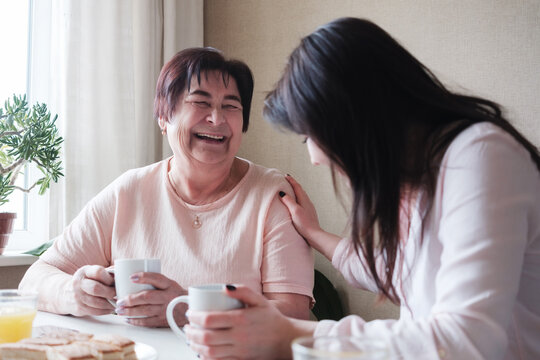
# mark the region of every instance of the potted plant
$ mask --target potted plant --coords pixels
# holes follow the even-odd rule
[[[50,185],[51,180],[57,182],[59,177],[63,176],[60,157],[60,149],[63,139],[59,134],[56,124],[57,114],[52,118],[46,104],[35,103],[30,109],[26,99],[26,95],[13,95],[12,100],[8,99],[4,102],[4,107],[0,109],[0,254],[2,254],[12,231],[14,220],[17,214],[10,212],[1,212],[1,206],[9,201],[9,195],[15,190],[29,192],[36,187],[39,187],[39,194],[43,195]],[[32,184],[25,188],[15,185],[17,178],[30,164],[34,164],[41,172],[42,176]]]

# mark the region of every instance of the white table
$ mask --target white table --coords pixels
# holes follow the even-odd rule
[[[73,329],[82,332],[94,334],[117,334],[128,337],[137,343],[143,343],[151,346],[158,352],[158,358],[163,360],[176,359],[198,359],[193,351],[168,328],[151,328],[137,327],[126,323],[122,317],[115,315],[93,316],[79,318],[77,317],[53,314],[39,311],[34,321],[33,326],[53,326]]]

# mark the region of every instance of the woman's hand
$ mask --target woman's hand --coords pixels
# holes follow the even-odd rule
[[[298,336],[309,335],[313,333],[316,323],[312,322],[287,318],[262,295],[256,293],[244,286],[234,287],[228,286],[227,295],[242,301],[248,308],[226,311],[188,311],[189,325],[184,326],[184,331],[192,349],[203,359],[218,359],[222,358],[247,359],[268,359],[291,358],[291,341]]]
[[[95,315],[101,315],[113,313],[114,307],[107,299],[111,300],[115,297],[114,280],[113,276],[106,271],[104,267],[96,265],[87,265],[78,269],[72,277],[70,288],[74,302],[70,313],[76,316]]]
[[[316,210],[308,195],[297,181],[287,174],[286,179],[292,187],[296,197],[296,201],[289,195],[280,196],[283,203],[288,209],[294,226],[298,232],[310,245],[321,253],[331,261],[333,256],[334,251],[341,238],[338,236],[324,231],[320,226]]]
[[[290,213],[292,221],[298,233],[304,237],[309,243],[311,237],[317,232],[322,230],[319,224],[318,216],[315,208],[309,197],[300,184],[291,176],[287,174],[286,179],[292,187],[296,197],[296,201],[290,196],[286,194],[280,198],[281,200],[288,209]]]
[[[146,316],[141,318],[128,318],[127,321],[133,325],[151,327],[168,327],[166,316],[166,309],[169,302],[176,297],[182,295],[186,295],[187,291],[174,281],[168,278],[162,274],[149,272],[141,272],[132,274],[131,279],[134,283],[145,284],[149,284],[155,287],[155,290],[147,290],[132,294],[117,300],[117,306],[116,311],[118,315],[127,316]],[[180,326],[184,325],[187,321],[184,314],[187,308],[187,304],[180,304],[175,307],[174,316]]]

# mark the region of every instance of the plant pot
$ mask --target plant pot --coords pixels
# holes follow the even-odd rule
[[[9,237],[13,230],[13,225],[14,221],[17,216],[17,213],[3,212],[0,215],[0,255],[3,254],[4,250],[7,246]]]

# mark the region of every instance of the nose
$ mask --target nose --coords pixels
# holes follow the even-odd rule
[[[207,121],[215,125],[219,125],[224,122],[225,122],[225,117],[222,111],[218,107],[214,107],[208,115],[207,117]]]

